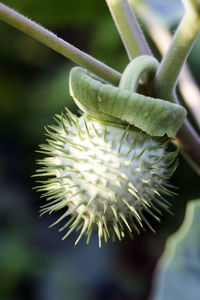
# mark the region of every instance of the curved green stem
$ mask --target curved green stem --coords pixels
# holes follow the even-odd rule
[[[197,22],[190,14],[186,13],[181,22],[172,40],[167,52],[163,58],[156,74],[154,82],[154,87],[155,95],[160,98],[165,99],[169,101],[174,101],[173,93],[175,89],[179,76],[180,72],[185,61],[199,33],[200,29],[199,22]]]
[[[121,74],[87,54],[86,54],[70,44],[58,37],[50,31],[39,25],[10,8],[5,5],[0,3],[0,19],[6,22],[39,41],[59,53],[76,63],[86,68],[98,76],[115,85],[118,85],[120,78]]]
[[[155,74],[159,64],[157,60],[154,57],[146,55],[142,55],[144,56],[139,56],[130,62],[124,71],[121,78],[120,82],[119,87],[123,89],[127,89],[133,92],[136,92],[139,84],[139,81],[143,75],[147,73],[147,74],[149,81],[152,79]]]
[[[135,15],[128,1],[129,0],[106,0],[106,1],[121,37],[130,60],[140,55],[152,55],[151,51],[146,40],[138,23]]]

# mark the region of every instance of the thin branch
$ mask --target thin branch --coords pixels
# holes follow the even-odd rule
[[[182,0],[182,2],[184,6],[186,11],[190,14],[195,15],[198,19],[200,15],[200,1],[198,0]]]
[[[136,14],[145,26],[147,31],[162,55],[164,55],[166,52],[169,46],[172,37],[168,28],[151,8],[147,3],[141,0],[129,0],[129,2],[132,8],[136,13]]]
[[[86,54],[70,44],[58,37],[53,33],[10,8],[5,5],[0,3],[0,19],[6,22],[39,41],[59,53],[76,63],[86,68],[98,76],[115,85],[118,85],[120,78],[120,73],[116,71],[99,61],[95,59],[90,55]]]
[[[181,93],[183,97],[183,99],[189,108],[197,124],[199,129],[200,129],[200,90],[197,85],[192,75],[187,66],[188,65],[185,65],[182,70],[181,75],[179,81],[179,85]]]
[[[112,16],[115,22],[115,24],[119,32],[124,45],[130,60],[140,55],[152,55],[149,47],[138,23],[135,15],[128,1],[126,0],[106,0],[108,6],[110,10]]]
[[[181,152],[183,156],[198,174],[200,175],[200,139],[196,132],[194,130],[190,123],[189,123],[187,119],[186,119],[180,130],[178,132],[177,139],[176,137],[175,143],[180,149]]]
[[[155,92],[156,96],[169,101],[174,101],[173,95],[179,76],[181,70],[183,65],[186,60],[195,41],[199,33],[200,28],[199,23],[194,20],[191,16],[186,13],[183,18],[171,42],[167,52],[164,56],[158,69],[154,82]]]

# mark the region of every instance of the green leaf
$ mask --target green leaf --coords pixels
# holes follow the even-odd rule
[[[164,253],[160,259],[155,275],[154,290],[151,300],[170,300],[168,299],[177,300],[197,300],[200,296],[200,200],[190,201],[187,207],[184,222],[177,232],[167,239]]]

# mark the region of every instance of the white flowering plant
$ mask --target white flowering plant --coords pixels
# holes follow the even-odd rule
[[[34,176],[38,182],[37,189],[47,201],[41,208],[41,214],[63,210],[63,214],[50,227],[67,220],[58,231],[64,231],[63,240],[75,231],[79,232],[74,244],[76,245],[85,234],[88,245],[92,234],[97,228],[99,247],[110,238],[122,240],[127,234],[132,237],[146,227],[155,231],[148,219],[148,214],[160,223],[163,210],[171,212],[168,197],[176,194],[170,180],[178,165],[178,150],[196,172],[200,174],[200,140],[198,134],[187,119],[186,108],[181,104],[177,95],[177,85],[180,81],[180,92],[190,110],[197,125],[200,125],[199,110],[200,104],[194,104],[183,85],[188,81],[188,76],[180,74],[181,68],[186,68],[184,64],[200,32],[200,2],[196,0],[182,0],[185,11],[182,19],[166,49],[162,41],[162,36],[169,38],[169,32],[155,22],[149,22],[149,15],[145,13],[145,6],[142,1],[126,0],[106,0],[112,16],[126,50],[130,62],[124,69],[122,74],[73,46],[46,29],[0,2],[0,19],[26,33],[79,65],[70,70],[69,83],[69,92],[81,112],[80,118],[66,108],[60,115],[56,115],[55,124],[46,127],[47,142],[41,145],[39,151],[44,156],[37,162],[40,167]],[[154,57],[134,13],[143,21],[161,53],[165,53],[160,62]],[[196,87],[189,70],[185,72],[190,75],[190,90]],[[155,25],[161,35],[154,35]],[[168,146],[172,143],[176,146],[173,150]]]

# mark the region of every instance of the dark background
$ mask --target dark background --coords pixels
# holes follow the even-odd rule
[[[44,142],[44,126],[53,123],[53,115],[62,111],[65,105],[75,112],[76,107],[68,92],[68,75],[70,69],[74,64],[36,41],[6,24],[0,21],[0,183],[0,300],[66,300],[102,299],[111,300],[147,299],[150,289],[154,267],[164,248],[166,237],[176,230],[182,221],[187,200],[199,197],[199,178],[180,156],[180,166],[173,177],[171,183],[179,187],[179,196],[170,199],[174,217],[164,213],[162,224],[154,224],[158,234],[147,232],[135,237],[133,241],[126,239],[121,242],[103,244],[102,249],[98,248],[97,235],[94,234],[88,248],[83,238],[75,249],[73,235],[63,242],[57,228],[49,230],[48,226],[60,215],[55,215],[39,217],[39,208],[43,203],[38,194],[32,189],[35,185],[34,179],[30,177],[35,171],[36,167],[35,160],[41,156],[35,152],[39,144]],[[87,0],[65,1],[33,0],[1,1],[9,5],[54,31],[61,37],[119,71],[123,70],[128,62],[127,57],[106,5],[104,1]],[[178,1],[149,1],[161,16],[166,16],[165,20],[171,26],[172,32],[182,11]],[[189,58],[189,62],[196,79],[200,82],[199,72],[200,62],[198,58],[200,46],[198,41]],[[158,52],[153,48],[154,53]]]

